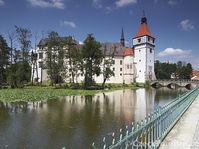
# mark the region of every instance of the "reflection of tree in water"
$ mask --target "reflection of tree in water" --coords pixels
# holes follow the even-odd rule
[[[5,127],[7,127],[9,123],[8,121],[10,120],[10,116],[9,107],[7,103],[0,102],[0,129],[5,130]]]
[[[155,102],[157,105],[161,102],[166,104],[167,103],[169,102],[167,101],[171,101],[177,97],[181,94],[182,94],[188,91],[186,88],[184,88],[170,89],[166,87],[163,87],[158,89],[157,88],[155,98]]]

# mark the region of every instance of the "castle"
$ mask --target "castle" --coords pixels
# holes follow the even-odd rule
[[[107,81],[107,83],[121,83],[130,84],[135,82],[140,83],[144,83],[147,81],[154,80],[156,79],[154,71],[155,41],[155,39],[149,29],[147,22],[147,18],[145,16],[141,18],[141,23],[137,33],[136,34],[132,39],[133,44],[131,48],[127,47],[125,47],[125,41],[123,29],[122,30],[121,36],[120,43],[101,43],[101,48],[105,48],[106,46],[107,52],[107,57],[110,52],[109,51],[115,50],[115,52],[113,60],[114,62],[112,68],[111,68],[114,72],[114,76],[110,77]],[[35,69],[37,69],[38,73],[38,80],[39,82],[43,81],[48,80],[47,70],[43,68],[42,69],[42,65],[46,56],[45,49],[39,47],[43,47],[40,45],[45,45],[45,42],[47,42],[47,39],[42,39],[44,40],[41,40],[36,51],[38,55],[38,58],[36,63],[36,67],[32,67],[34,73],[33,78],[37,78],[36,72]],[[102,74],[99,76],[94,76],[95,82],[98,83],[102,83],[103,81],[103,76]],[[76,77],[75,81],[80,83],[84,81],[84,75],[80,75]],[[70,82],[71,78],[70,79],[70,75],[67,80],[64,81],[69,82]]]

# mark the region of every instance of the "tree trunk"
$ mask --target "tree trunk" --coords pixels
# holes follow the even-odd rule
[[[104,78],[102,85],[103,90],[104,89],[106,80],[106,78]]]

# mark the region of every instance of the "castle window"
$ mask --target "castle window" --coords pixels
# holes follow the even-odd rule
[[[155,41],[155,39],[153,39],[153,44]]]
[[[113,71],[115,71],[115,68],[113,68]]]
[[[43,53],[39,53],[39,59],[43,59]]]
[[[120,65],[122,65],[122,60],[120,60]]]
[[[138,51],[141,52],[141,50]]]
[[[138,71],[141,72],[141,71],[142,70]]]
[[[141,42],[141,38],[139,38],[138,41],[139,44]]]
[[[141,62],[141,60],[138,61]]]
[[[120,73],[120,76],[122,76],[122,73]]]
[[[152,48],[150,48],[150,53],[152,53]]]
[[[129,64],[127,64],[127,69],[129,69]]]
[[[113,60],[113,64],[115,64],[115,60]]]
[[[122,68],[120,68],[120,71],[122,71]]]
[[[132,64],[130,64],[130,69],[132,69]]]
[[[43,64],[43,62],[39,62],[39,68],[42,68]]]
[[[150,41],[150,37],[148,37],[148,41]]]

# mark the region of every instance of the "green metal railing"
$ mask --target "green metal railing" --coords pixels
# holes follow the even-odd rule
[[[97,147],[97,146],[94,142],[92,145],[93,149],[113,149],[117,148],[122,149],[154,149],[158,148],[163,140],[172,128],[177,122],[184,113],[189,107],[199,94],[199,87],[198,87],[193,90],[178,97],[173,101],[166,105],[157,109],[154,113],[149,115],[142,120],[142,121],[134,123],[130,127],[126,126],[126,128],[122,130],[121,128],[120,131],[119,135],[115,135],[115,133],[113,133],[111,138],[108,138],[104,137],[102,141],[104,141],[101,143],[103,143],[101,147]]]

